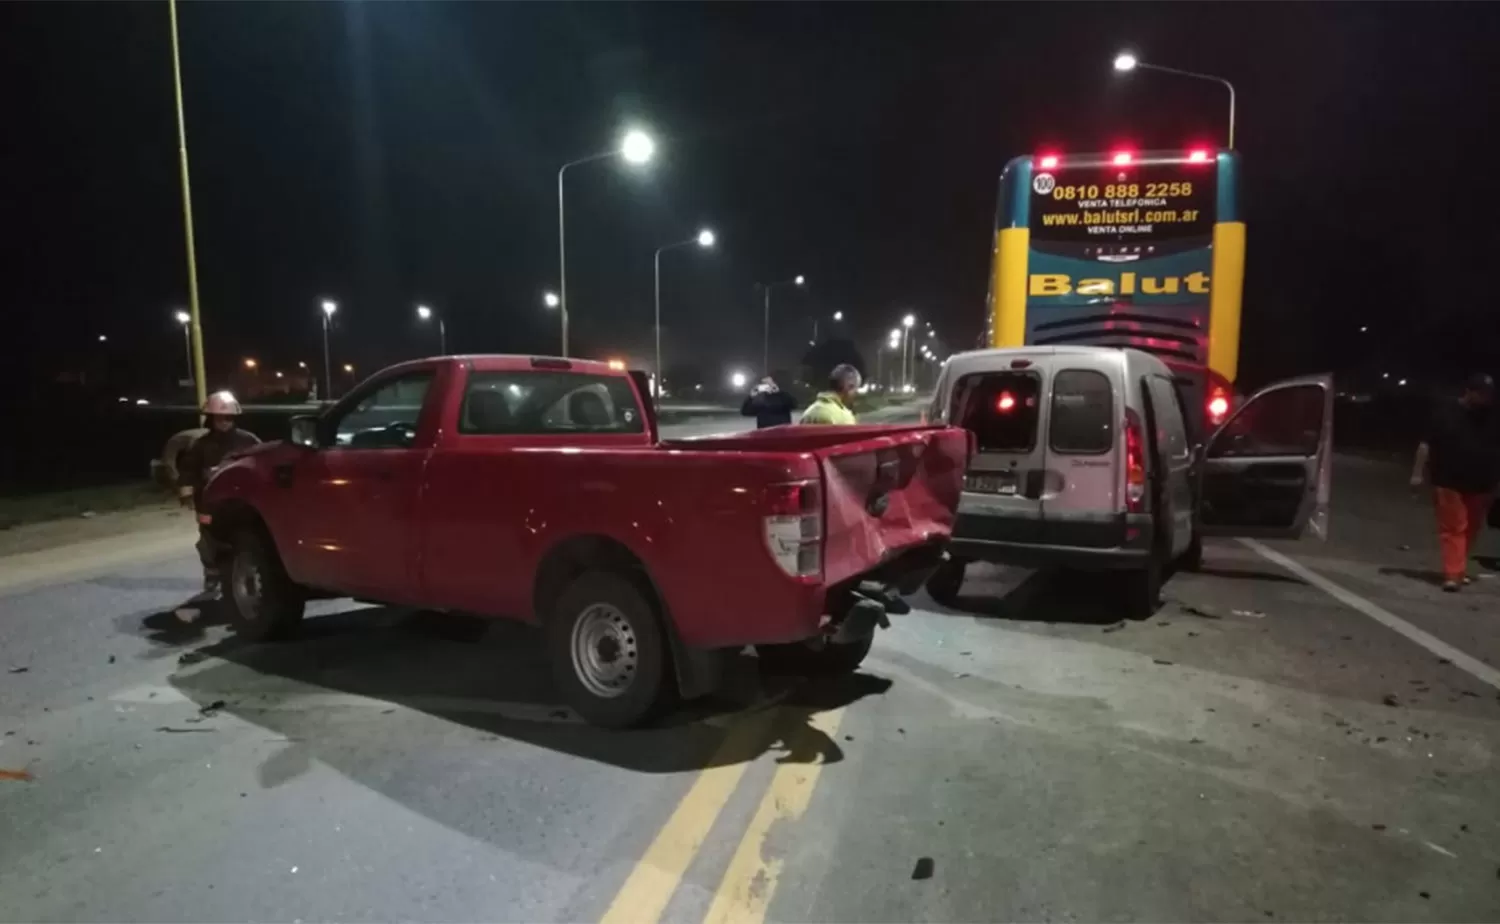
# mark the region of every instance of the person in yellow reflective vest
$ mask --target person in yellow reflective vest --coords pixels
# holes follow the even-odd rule
[[[861,375],[853,365],[841,364],[833,369],[829,377],[830,390],[819,393],[816,398],[805,410],[799,422],[806,425],[854,425],[858,422],[852,409],[853,400],[861,385]]]

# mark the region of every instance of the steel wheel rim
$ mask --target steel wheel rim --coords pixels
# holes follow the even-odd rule
[[[623,695],[632,685],[639,666],[639,648],[634,628],[623,612],[612,604],[596,603],[586,607],[574,623],[570,648],[575,675],[590,694],[602,698],[613,698]]]
[[[238,611],[247,619],[258,619],[260,613],[264,590],[260,564],[254,555],[242,552],[235,564],[232,585],[232,592]]]

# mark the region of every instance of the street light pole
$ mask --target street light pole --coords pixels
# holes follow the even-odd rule
[[[908,357],[911,341],[910,332],[916,321],[915,315],[909,314],[902,319],[901,338],[902,388],[904,393],[909,383],[909,375],[908,371],[909,363]]]
[[[1142,62],[1131,53],[1121,53],[1114,60],[1114,69],[1121,72],[1127,72],[1137,69],[1144,69],[1217,83],[1226,88],[1229,96],[1228,127],[1228,150],[1235,150],[1236,94],[1233,85],[1226,78]]]
[[[569,355],[569,318],[567,298],[566,265],[565,198],[565,173],[571,167],[610,158],[620,154],[631,164],[643,164],[650,160],[654,152],[654,143],[648,135],[638,130],[632,130],[625,135],[621,145],[618,149],[592,155],[567,162],[559,168],[557,178],[558,202],[559,252],[559,307],[561,331],[561,356],[566,359]]]
[[[323,343],[325,378],[326,400],[332,400],[333,396],[331,368],[330,335],[330,324],[332,315],[337,311],[337,305],[334,301],[325,299],[321,304],[323,319]]]
[[[802,275],[798,275],[790,279],[768,284],[760,284],[763,291],[763,360],[762,375],[770,375],[769,354],[769,333],[771,294],[772,289],[779,286],[794,285],[800,287],[806,285],[806,278]]]
[[[169,0],[169,10],[176,117],[179,148],[180,175],[182,191],[189,292],[189,333],[191,374],[195,384],[195,398],[200,409],[206,402],[206,376],[203,350],[201,316],[196,264],[189,167],[185,128],[184,100],[180,61],[180,48],[176,0]]]
[[[704,249],[713,248],[716,240],[714,233],[708,229],[703,229],[693,238],[664,245],[656,249],[653,260],[654,264],[654,368],[656,379],[655,390],[655,404],[660,407],[660,395],[663,388],[664,378],[661,343],[661,256],[663,252],[691,245],[696,245]]]

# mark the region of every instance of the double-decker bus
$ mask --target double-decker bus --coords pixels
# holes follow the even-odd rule
[[[1211,427],[1222,421],[1234,405],[1246,239],[1237,204],[1238,156],[1232,151],[1196,150],[1075,154],[1048,153],[1011,159],[1001,175],[988,308],[987,340],[990,346],[1081,344],[1138,348],[1162,358],[1178,375],[1188,402],[1204,409],[1203,423]]]

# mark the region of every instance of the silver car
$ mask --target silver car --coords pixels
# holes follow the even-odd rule
[[[1158,606],[1161,583],[1174,567],[1197,569],[1205,536],[1299,537],[1310,527],[1320,535],[1326,532],[1333,394],[1330,376],[1315,376],[1279,382],[1252,395],[1213,433],[1198,439],[1171,369],[1155,356],[1133,349],[1059,346],[981,350],[953,356],[944,366],[929,413],[931,421],[963,426],[976,437],[948,561],[927,585],[934,599],[947,604],[957,598],[967,564],[976,561],[1121,572],[1125,609],[1134,619],[1147,617]]]

